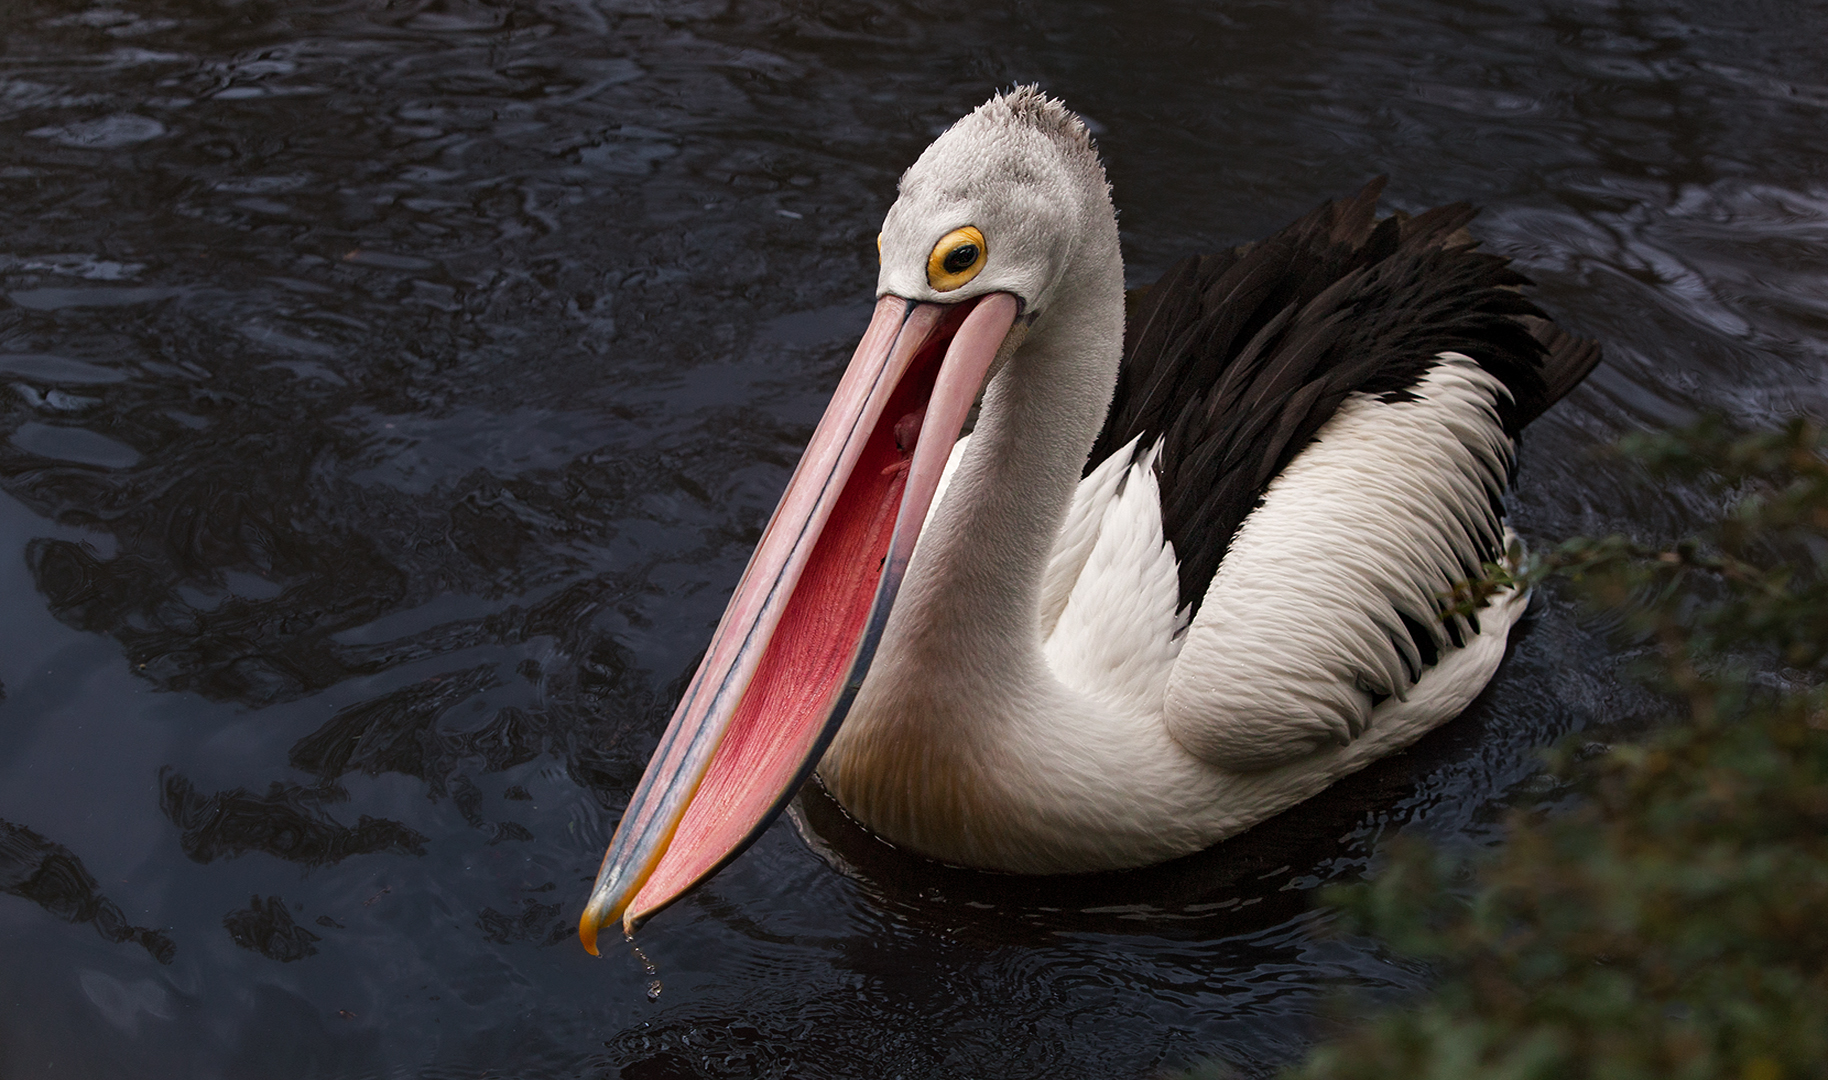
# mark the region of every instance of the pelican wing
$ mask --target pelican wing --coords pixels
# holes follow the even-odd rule
[[[1353,393],[1267,489],[1259,506],[1234,534],[1169,679],[1164,720],[1177,741],[1204,760],[1233,770],[1252,771],[1287,763],[1328,745],[1347,745],[1369,726],[1375,706],[1390,696],[1401,699],[1446,650],[1460,647],[1480,629],[1478,619],[1442,615],[1442,596],[1500,549],[1504,530],[1496,508],[1515,448],[1497,421],[1505,387],[1464,355],[1443,354],[1403,401]]]
[[[1234,769],[1261,769],[1356,736],[1384,696],[1402,696],[1445,649],[1458,648],[1477,626],[1439,618],[1439,593],[1499,554],[1503,533],[1502,493],[1513,471],[1518,432],[1598,363],[1596,346],[1558,333],[1516,289],[1528,282],[1502,258],[1477,252],[1463,228],[1476,212],[1461,204],[1376,221],[1377,180],[1348,201],[1324,206],[1259,244],[1181,262],[1136,302],[1126,332],[1125,365],[1091,470],[1114,454],[1153,454],[1159,474],[1162,532],[1176,554],[1180,605],[1196,614],[1168,684],[1167,721],[1176,739],[1206,761]]]

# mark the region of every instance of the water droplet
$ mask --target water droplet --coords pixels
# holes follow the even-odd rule
[[[632,935],[625,934],[625,940],[636,958],[640,961],[646,974],[651,975],[657,975],[657,967],[635,943]]]
[[[632,935],[625,933],[625,940],[634,955],[642,965],[645,974],[651,977],[646,988],[647,999],[651,1002],[656,1001],[662,992],[662,981],[656,977],[658,973],[657,967],[635,943]]]

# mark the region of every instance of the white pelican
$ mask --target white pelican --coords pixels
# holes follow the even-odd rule
[[[1466,238],[1467,206],[1375,220],[1378,183],[1245,249],[1183,261],[1142,297],[1128,323],[1117,226],[1101,161],[1082,121],[1034,87],[995,96],[939,137],[906,173],[881,231],[877,309],[618,827],[579,925],[587,949],[608,921],[631,928],[734,859],[779,813],[814,769],[855,818],[903,848],[962,866],[1041,874],[1135,867],[1190,853],[1253,826],[1458,714],[1491,678],[1526,598],[1504,595],[1473,618],[1443,617],[1442,595],[1507,548],[1502,504],[1520,428],[1574,386],[1598,360],[1597,347],[1556,331],[1516,289],[1525,280]],[[974,431],[958,437],[981,392]]]

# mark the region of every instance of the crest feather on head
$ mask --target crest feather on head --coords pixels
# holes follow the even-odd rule
[[[1058,99],[1050,97],[1036,84],[1025,84],[995,95],[974,110],[974,115],[989,123],[1024,126],[1061,139],[1095,156],[1096,148],[1089,130],[1082,119]]]

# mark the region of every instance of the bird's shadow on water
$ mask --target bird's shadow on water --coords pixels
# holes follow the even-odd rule
[[[789,812],[804,841],[833,869],[854,881],[868,898],[914,922],[943,926],[950,936],[982,936],[998,943],[1017,943],[1062,933],[1142,934],[1154,937],[1227,937],[1250,934],[1281,925],[1314,906],[1314,892],[1327,883],[1358,878],[1370,862],[1380,817],[1407,818],[1400,806],[1416,791],[1417,780],[1440,754],[1427,747],[1379,761],[1297,806],[1237,836],[1171,862],[1129,870],[1045,876],[999,873],[944,864],[897,848],[852,819],[816,779],[803,790]]]
[[[803,789],[789,813],[805,842],[833,869],[854,881],[871,900],[917,924],[941,925],[951,937],[984,937],[1002,945],[1075,932],[1211,937],[1247,934],[1279,925],[1312,906],[1311,891],[1327,880],[1357,871],[1368,857],[1362,826],[1368,806],[1393,806],[1413,789],[1413,774],[1408,762],[1385,761],[1345,780],[1305,803],[1237,837],[1167,863],[1129,870],[1066,875],[1036,876],[990,872],[945,864],[898,849],[854,820],[816,780]]]

